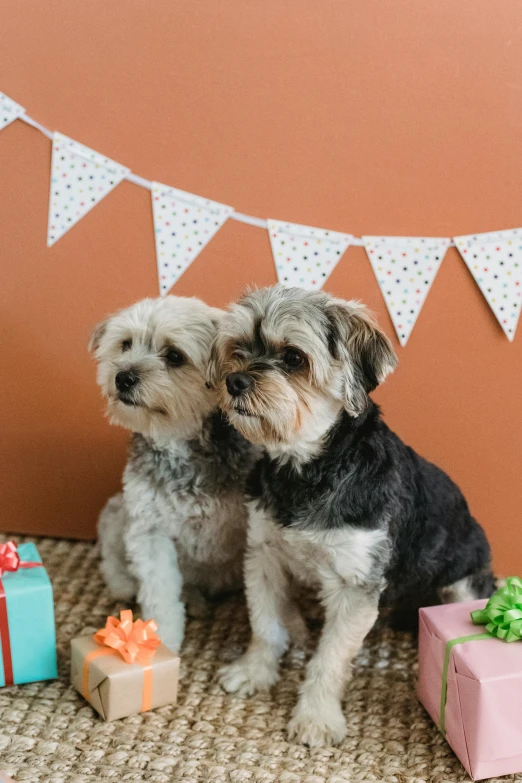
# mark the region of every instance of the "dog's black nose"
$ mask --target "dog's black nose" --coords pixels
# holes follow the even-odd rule
[[[118,391],[122,392],[126,392],[133,388],[138,381],[138,376],[135,372],[131,371],[119,371],[115,377],[115,383]]]
[[[234,397],[239,396],[253,385],[253,378],[245,373],[235,372],[228,375],[226,379],[226,384],[229,394]]]

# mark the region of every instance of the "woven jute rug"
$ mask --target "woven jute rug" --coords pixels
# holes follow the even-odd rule
[[[94,544],[40,539],[36,541],[54,587],[60,675],[57,681],[0,689],[0,767],[18,781],[45,783],[90,783],[94,781],[144,781],[155,783],[211,781],[215,783],[342,783],[360,781],[384,781],[391,783],[465,781],[469,778],[415,697],[416,651],[413,637],[385,630],[373,631],[355,665],[354,676],[344,699],[349,734],[340,748],[310,749],[287,742],[285,727],[295,702],[307,655],[291,652],[285,661],[280,682],[271,693],[245,700],[224,694],[216,682],[217,667],[235,658],[244,648],[250,636],[243,598],[231,598],[213,607],[208,620],[189,621],[182,656],[179,704],[111,723],[105,723],[69,684],[69,641],[88,627],[103,627],[106,616],[122,608],[111,602],[97,568],[98,550]]]

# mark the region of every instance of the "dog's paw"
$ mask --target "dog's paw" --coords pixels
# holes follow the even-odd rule
[[[229,693],[233,693],[245,697],[254,695],[256,692],[269,690],[277,681],[279,677],[278,673],[277,666],[271,667],[261,663],[257,660],[252,659],[245,655],[237,661],[220,669],[219,674],[219,682],[222,688]]]
[[[158,621],[158,632],[162,642],[170,651],[177,654],[182,644],[184,637],[184,615],[182,614],[169,618],[163,618]],[[149,617],[154,617],[154,613],[143,613],[142,616]]]
[[[159,629],[159,632],[162,643],[173,653],[178,654],[182,643],[184,634],[176,631],[171,630],[163,630]]]
[[[294,710],[293,716],[288,725],[288,733],[289,739],[309,747],[318,747],[336,745],[340,744],[346,735],[346,721],[338,704],[330,710],[326,716],[318,710],[314,711],[308,708],[303,708],[298,704]]]

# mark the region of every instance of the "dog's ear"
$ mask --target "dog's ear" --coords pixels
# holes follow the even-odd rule
[[[218,369],[218,356],[217,343],[218,337],[216,333],[215,335],[211,345],[209,358],[206,370],[206,386],[210,389],[214,389],[217,383]],[[211,320],[214,328],[216,332],[222,319],[225,314],[224,310],[217,308],[209,308]]]
[[[331,325],[330,348],[334,357],[341,361],[345,378],[344,398],[346,410],[355,417],[361,414],[368,404],[368,394],[376,388],[397,366],[397,357],[388,338],[378,327],[368,310],[358,302],[333,299],[329,303],[328,317]]]
[[[102,338],[107,328],[108,323],[109,319],[106,319],[95,326],[90,336],[88,346],[88,350],[92,352],[96,352],[99,347]]]

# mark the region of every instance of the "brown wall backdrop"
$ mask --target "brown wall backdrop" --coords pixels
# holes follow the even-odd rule
[[[33,117],[130,167],[138,174],[236,206],[239,211],[360,234],[449,235],[516,227],[522,225],[522,4],[506,0],[394,0],[255,0],[246,4],[231,0],[144,0],[69,2],[65,0],[3,0],[1,6],[0,89],[22,104]],[[86,346],[91,326],[110,311],[157,292],[150,193],[125,181],[50,250],[45,247],[51,143],[36,131],[18,121],[0,133],[0,223],[1,413],[0,528],[77,537],[93,536],[99,507],[119,485],[128,435],[107,425]],[[377,394],[390,424],[423,455],[439,463],[459,482],[492,540],[497,568],[505,574],[522,570],[522,410],[522,332],[510,345],[455,250],[449,250],[406,349],[399,349],[400,367]],[[248,284],[272,284],[276,279],[266,231],[229,221],[181,279],[173,293],[202,296],[215,305],[225,305]],[[393,330],[363,249],[351,248],[325,286],[343,297],[360,297],[376,311],[389,334]]]

